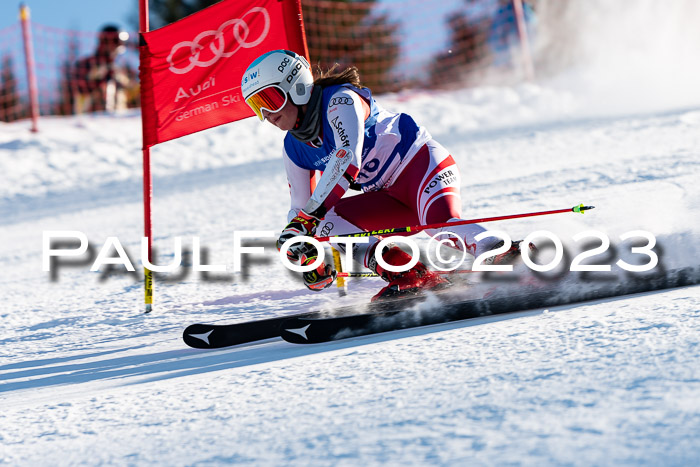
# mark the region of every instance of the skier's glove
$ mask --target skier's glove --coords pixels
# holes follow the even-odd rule
[[[304,283],[310,290],[319,291],[331,286],[337,275],[337,272],[329,265],[322,263],[319,267],[311,271],[305,272],[303,274]],[[302,266],[308,265],[316,261],[317,258],[314,254],[314,256],[302,258]]]
[[[277,242],[277,250],[281,250],[282,245],[289,240],[297,236],[306,236],[313,237],[320,219],[310,215],[301,210],[298,215],[290,222],[282,232]],[[290,262],[296,263],[307,253],[316,251],[312,244],[298,242],[292,245],[287,251],[287,256]]]

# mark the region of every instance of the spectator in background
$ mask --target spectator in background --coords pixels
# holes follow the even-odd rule
[[[73,96],[73,109],[75,114],[98,111],[112,111],[127,109],[128,92],[136,86],[136,82],[130,75],[128,69],[118,66],[115,62],[116,58],[125,51],[129,34],[113,25],[104,26],[99,34],[97,47],[93,55],[79,60],[75,65],[72,82]]]
[[[492,58],[493,65],[502,66],[509,66],[513,63],[512,50],[519,47],[519,37],[516,14],[513,0],[498,0],[498,5],[491,22],[487,42]],[[528,36],[530,41],[533,39],[536,27],[536,17],[532,1],[522,0],[524,19]]]

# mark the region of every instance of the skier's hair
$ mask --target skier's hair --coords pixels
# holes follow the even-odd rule
[[[358,88],[362,88],[358,69],[354,66],[349,67],[341,71],[335,71],[340,65],[336,63],[331,68],[324,72],[320,66],[316,66],[315,73],[314,73],[317,77],[314,81],[314,85],[318,85],[322,88],[340,84],[350,84]]]

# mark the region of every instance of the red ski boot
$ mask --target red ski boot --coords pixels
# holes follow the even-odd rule
[[[508,265],[513,264],[521,253],[523,245],[521,240],[511,242],[511,247],[503,253],[487,258],[483,261],[484,264],[503,265]],[[504,241],[500,240],[491,250],[498,249],[504,245]],[[533,243],[529,243],[529,250],[536,253],[537,249]]]
[[[423,290],[437,290],[443,288],[450,283],[438,274],[429,270],[420,262],[407,271],[401,272],[394,272],[386,270],[380,266],[372,254],[372,258],[369,266],[374,272],[382,277],[389,284],[372,297],[371,301],[375,301],[405,295],[414,295],[418,294]],[[396,246],[392,246],[384,250],[382,258],[386,263],[395,266],[399,266],[408,264],[411,258],[408,254]]]

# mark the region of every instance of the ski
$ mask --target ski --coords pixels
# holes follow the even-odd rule
[[[271,338],[279,337],[281,324],[291,318],[313,317],[320,314],[317,311],[262,320],[220,325],[212,324],[194,324],[187,326],[183,332],[183,340],[190,347],[201,349],[211,349],[227,347]]]
[[[395,301],[404,301],[422,300],[420,295],[410,295],[399,298],[370,304],[361,303],[354,305],[349,305],[331,310],[307,312],[255,321],[244,322],[229,324],[206,324],[202,323],[192,324],[186,327],[183,332],[183,340],[188,346],[199,349],[214,349],[228,347],[272,338],[280,337],[282,323],[290,319],[337,317],[349,315],[355,315],[364,311],[380,312],[388,310]],[[472,283],[466,278],[457,278],[468,271],[461,271],[451,274],[456,277],[452,279],[452,284],[444,290],[448,290],[455,286],[468,286]]]
[[[278,317],[262,320],[220,325],[210,324],[192,324],[183,331],[183,340],[188,346],[200,349],[215,349],[279,337],[293,343],[318,343],[358,336],[492,315],[575,303],[684,286],[700,284],[700,268],[685,268],[620,282],[616,280],[608,282],[577,282],[546,287],[516,285],[512,288],[507,285],[492,287],[488,293],[477,298],[468,296],[472,290],[456,290],[452,287],[440,292],[423,295],[415,295],[358,305],[350,305],[330,311],[316,311]]]
[[[281,325],[288,320],[293,319],[335,317],[357,314],[365,310],[365,303],[356,305],[350,305],[329,311],[316,311],[278,317],[263,320],[251,321],[229,324],[192,324],[186,327],[183,332],[183,341],[190,347],[201,349],[212,349],[228,347],[272,338],[280,337]],[[392,301],[376,305],[369,305],[368,309],[379,311],[386,310]]]
[[[700,284],[700,272],[692,267],[657,275],[645,277],[621,283],[617,282],[601,285],[582,284],[578,290],[572,291],[565,288],[534,286],[515,294],[506,287],[487,297],[461,301],[453,297],[436,295],[438,303],[426,303],[424,309],[419,308],[427,297],[391,301],[381,305],[383,309],[372,310],[368,313],[336,317],[292,317],[281,324],[280,333],[282,338],[288,342],[302,344],[320,343],[361,336],[416,327],[470,319],[486,316],[583,302],[619,296]]]
[[[302,344],[321,343],[336,340],[422,326],[472,318],[521,309],[513,302],[509,307],[505,302],[497,305],[493,299],[476,299],[464,301],[454,301],[438,298],[439,304],[426,304],[426,309],[421,311],[419,306],[426,301],[426,297],[414,297],[416,298],[391,301],[383,304],[383,310],[374,310],[368,313],[327,318],[315,317],[294,317],[282,322],[280,330],[281,337],[288,342]]]

